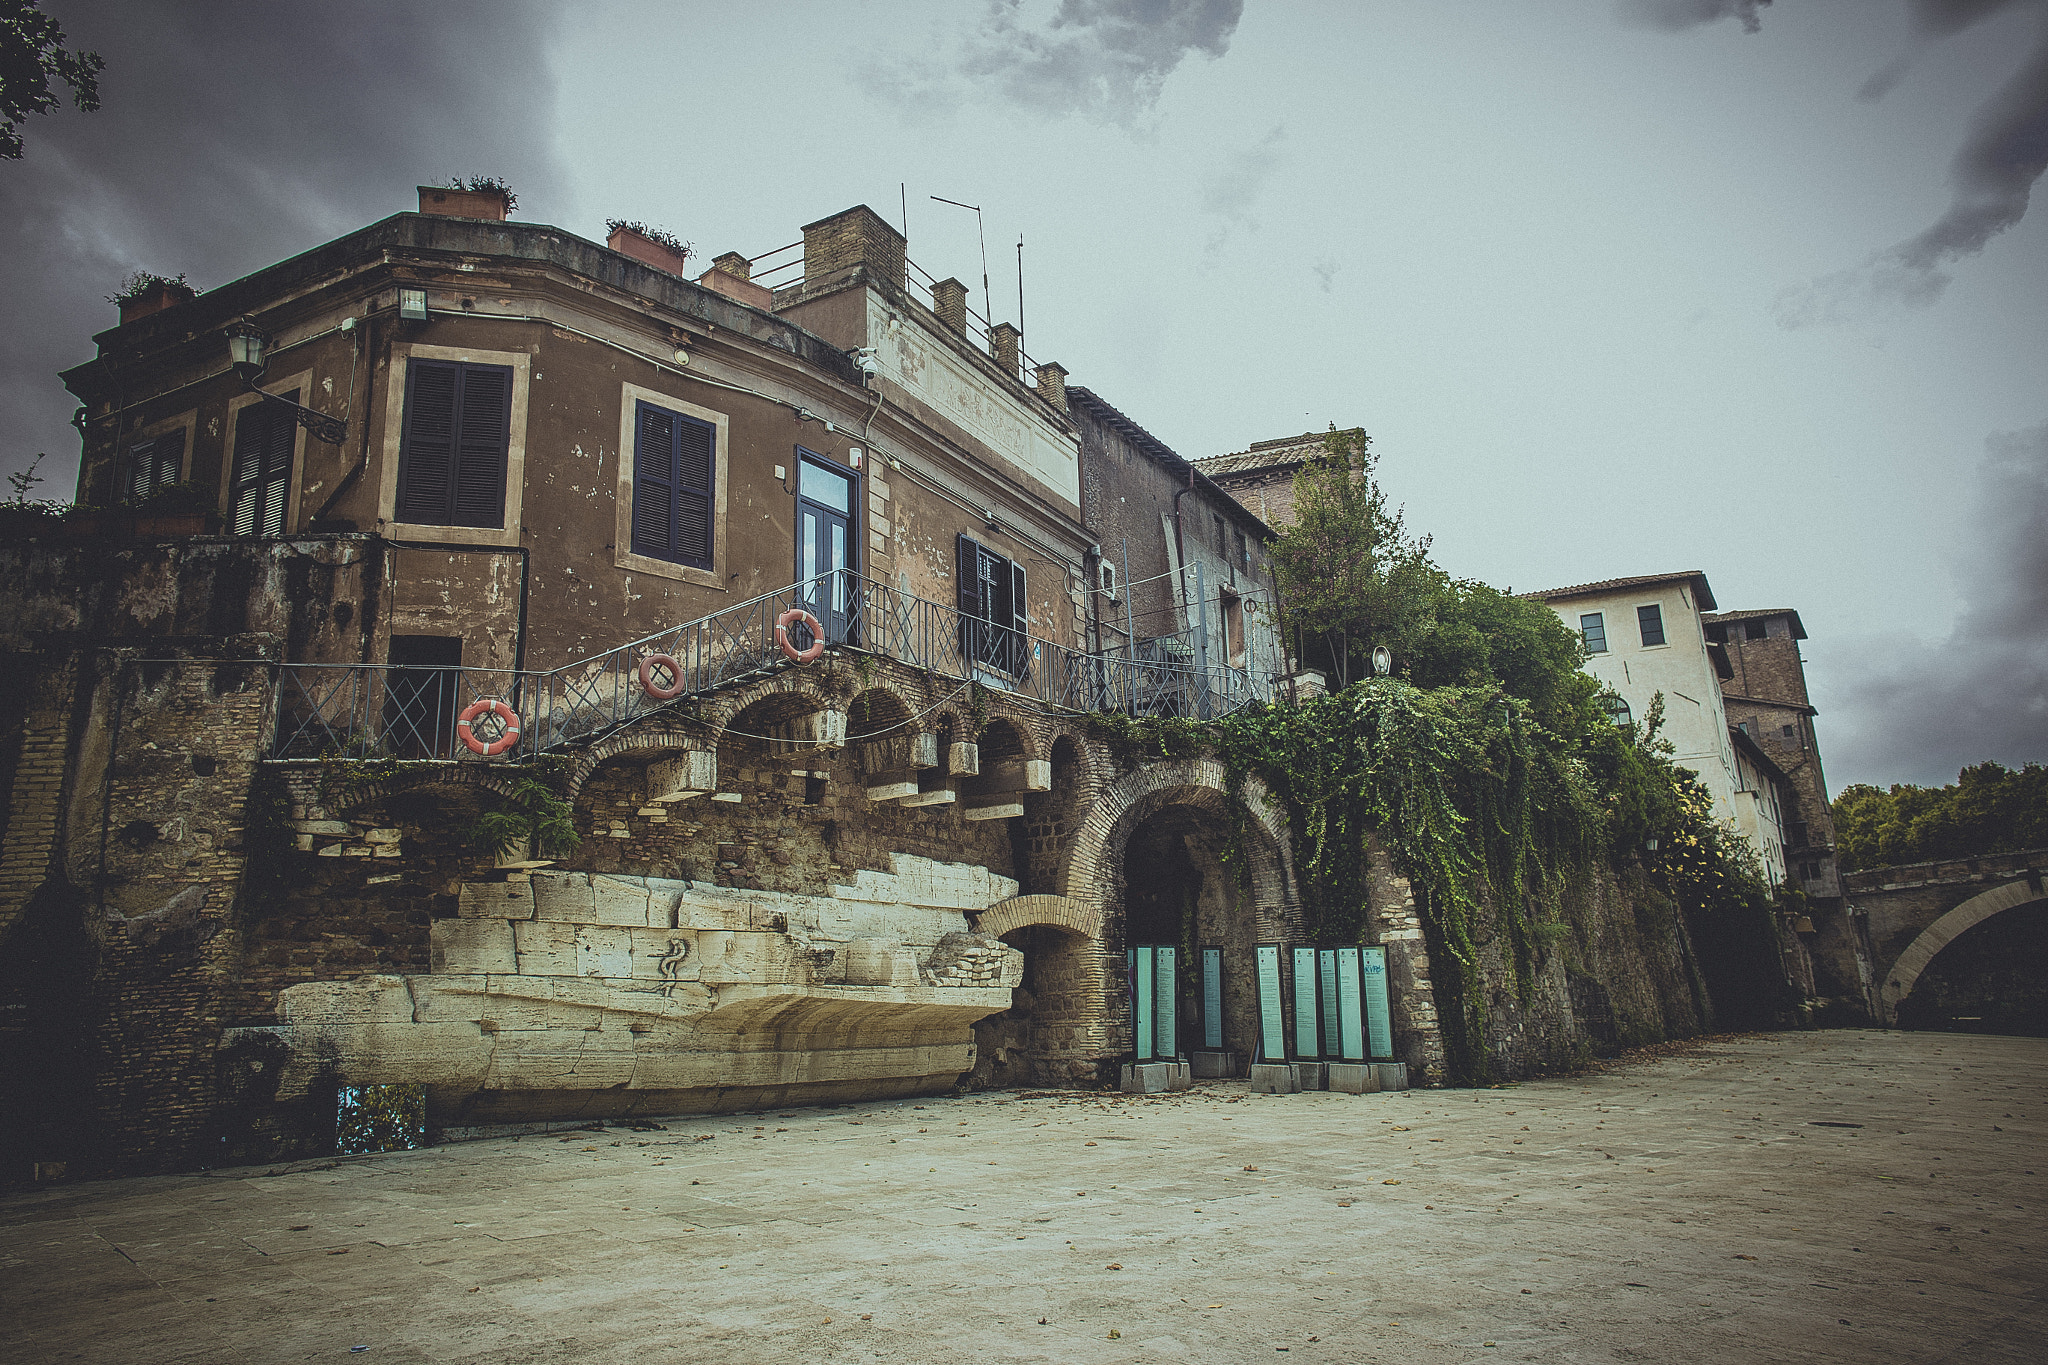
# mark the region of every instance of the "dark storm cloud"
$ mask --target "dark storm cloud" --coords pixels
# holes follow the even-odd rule
[[[1774,306],[1780,324],[1791,329],[1844,318],[1857,305],[1874,298],[1925,308],[1939,299],[1952,278],[1945,267],[1983,250],[1991,238],[2020,222],[2028,207],[2032,186],[2048,168],[2048,7],[2037,0],[1914,0],[1915,46],[1867,80],[1858,95],[1879,100],[1906,74],[1919,50],[2002,10],[2024,7],[2041,11],[2042,19],[2033,48],[2021,67],[1977,112],[1949,173],[1955,194],[1945,215],[1922,232],[1862,264],[1783,291]]]
[[[1014,104],[1050,115],[1076,114],[1098,123],[1129,125],[1154,108],[1167,78],[1191,55],[1220,57],[1226,52],[1242,13],[1243,0],[1063,0],[1050,19],[1039,25],[1026,17],[1021,0],[990,0],[977,27],[934,57],[895,65],[888,92],[912,109],[943,113],[995,89]]]
[[[1728,18],[1738,18],[1746,31],[1754,33],[1760,30],[1760,10],[1771,4],[1773,0],[1621,0],[1618,10],[1625,20],[1644,26],[1676,31],[1716,22]]]
[[[69,495],[78,441],[67,420],[75,403],[54,375],[92,355],[91,334],[117,321],[105,298],[134,270],[187,276],[197,288],[213,287],[413,204],[412,185],[453,175],[494,174],[510,179],[523,202],[521,217],[547,211],[560,175],[547,133],[555,82],[543,56],[554,20],[542,5],[521,0],[316,0],[312,3],[262,4],[233,0],[125,0],[119,5],[48,5],[78,46],[103,54],[102,113],[63,112],[34,121],[24,161],[0,166],[0,223],[10,247],[0,255],[0,289],[7,325],[0,329],[0,465],[19,468],[37,451],[50,451],[42,495]]]
[[[1829,722],[1838,779],[1951,783],[1962,766],[1993,758],[2010,765],[2048,759],[2048,423],[2028,430],[1994,436],[1987,443],[1967,549],[1959,559],[1959,572],[1965,603],[1945,644],[1933,651],[1902,641],[1889,652],[1894,664],[1862,672],[1833,700]]]

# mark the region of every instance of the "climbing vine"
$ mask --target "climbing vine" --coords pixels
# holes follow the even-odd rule
[[[1589,693],[1584,706],[1550,708],[1557,725],[1541,719],[1539,705],[1496,684],[1420,688],[1397,678],[1373,678],[1296,705],[1251,707],[1213,722],[1096,715],[1091,727],[1130,757],[1213,757],[1224,763],[1234,816],[1226,858],[1243,884],[1247,876],[1245,780],[1256,775],[1285,810],[1291,832],[1306,930],[1318,944],[1361,943],[1367,931],[1371,842],[1376,840],[1413,886],[1438,986],[1462,1006],[1441,1012],[1452,1079],[1469,1083],[1486,1079],[1486,996],[1481,967],[1483,925],[1497,926],[1509,986],[1526,1002],[1536,981],[1541,952],[1569,932],[1561,917],[1566,890],[1600,865],[1640,867],[1653,840],[1665,851],[1646,860],[1652,877],[1690,912],[1756,904],[1762,888],[1734,840],[1718,837],[1694,780],[1671,766],[1656,704],[1642,725],[1614,726]]]

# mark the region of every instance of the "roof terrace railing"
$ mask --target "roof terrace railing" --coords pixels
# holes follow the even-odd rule
[[[1139,716],[1215,717],[1265,697],[1265,689],[1247,671],[1223,666],[1197,667],[1169,652],[1089,653],[932,602],[848,570],[839,569],[548,671],[417,665],[292,663],[281,665],[273,758],[478,758],[459,736],[458,721],[476,703],[503,702],[517,717],[522,733],[506,753],[524,755],[582,745],[684,699],[795,667],[777,640],[777,622],[792,609],[810,613],[829,648],[890,658],[939,678],[969,681],[1068,710],[1117,712]],[[793,649],[805,652],[816,642],[809,625],[800,619],[784,631]],[[480,742],[496,737],[495,719],[487,708],[472,726]]]

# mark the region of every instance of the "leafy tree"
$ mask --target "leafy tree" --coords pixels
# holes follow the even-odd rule
[[[62,27],[39,10],[37,0],[0,0],[0,157],[20,160],[25,150],[18,124],[28,116],[45,114],[59,106],[60,98],[52,88],[53,79],[69,87],[74,105],[83,113],[99,110],[98,75],[105,65],[98,53],[67,51]]]
[[[1373,473],[1377,461],[1364,431],[1332,429],[1325,437],[1323,453],[1295,472],[1293,522],[1272,545],[1272,556],[1282,603],[1283,624],[1297,640],[1299,654],[1327,662],[1340,688],[1368,670],[1373,645],[1414,633],[1440,573],[1429,560],[1429,537],[1409,538],[1400,508],[1390,509]]]
[[[1990,761],[1962,769],[1957,783],[1937,789],[1897,783],[1887,790],[1863,783],[1844,788],[1832,805],[1842,867],[1846,871],[1940,859],[2026,851],[2048,847],[2048,768],[2032,762],[2015,771]]]

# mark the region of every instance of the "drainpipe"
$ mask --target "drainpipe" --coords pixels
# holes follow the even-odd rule
[[[1187,615],[1188,594],[1185,578],[1188,559],[1186,554],[1181,505],[1181,499],[1189,493],[1195,491],[1195,466],[1188,461],[1188,481],[1186,487],[1176,491],[1172,507],[1172,516],[1174,525],[1175,547],[1181,568],[1179,588],[1184,614]]]

